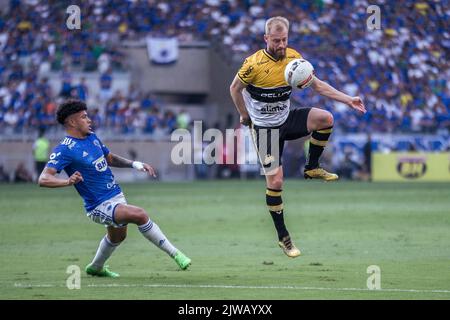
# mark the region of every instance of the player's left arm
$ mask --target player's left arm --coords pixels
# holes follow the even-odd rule
[[[352,108],[361,112],[365,114],[366,110],[364,104],[362,100],[359,96],[352,97],[336,89],[327,83],[321,80],[316,77],[315,76],[312,84],[311,88],[315,90],[318,93],[329,98],[339,101],[346,104]]]
[[[112,167],[125,168],[134,168],[140,171],[144,171],[149,173],[148,174],[154,177],[156,177],[156,173],[153,167],[146,163],[141,162],[137,161],[133,161],[122,157],[111,152],[107,154],[106,158],[108,165]]]

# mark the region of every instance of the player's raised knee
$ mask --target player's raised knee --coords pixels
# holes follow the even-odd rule
[[[327,127],[330,127],[334,125],[334,118],[332,114],[330,112],[326,111],[325,111],[323,117],[323,125]]]
[[[147,213],[144,209],[136,207],[136,208],[133,209],[132,214],[133,220],[139,225],[145,224],[148,220],[149,218]]]

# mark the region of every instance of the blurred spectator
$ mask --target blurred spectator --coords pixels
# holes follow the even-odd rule
[[[108,54],[109,53],[103,52],[98,59],[98,71],[102,74],[103,74],[107,73],[110,69],[111,68],[110,57]]]
[[[77,91],[76,94],[77,92],[76,98],[86,102],[88,98],[89,91],[87,86],[85,77],[82,77],[80,80],[79,84],[75,87]]]
[[[110,99],[111,99],[113,95],[112,88],[112,76],[109,71],[105,73],[101,74],[99,81],[100,81],[99,100],[99,102],[103,105]],[[116,96],[120,94],[120,92],[116,92]]]
[[[72,84],[72,75],[67,66],[64,71],[62,73],[62,84],[60,92],[60,96],[65,97],[63,98],[68,98],[71,96]]]
[[[367,136],[367,141],[364,145],[363,149],[365,172],[367,176],[369,181],[371,180],[372,166],[372,141],[370,132]]]
[[[349,94],[362,96],[369,110],[364,116],[348,112],[348,108],[316,94],[311,90],[293,90],[294,105],[302,105],[304,101],[313,106],[319,106],[334,113],[336,129],[345,132],[385,132],[450,133],[450,95],[448,54],[450,47],[447,1],[418,2],[411,0],[400,2],[382,2],[381,30],[367,30],[363,23],[367,18],[366,10],[370,3],[366,0],[346,1],[308,1],[286,0],[281,7],[279,1],[204,1],[182,0],[174,2],[142,1],[84,1],[82,6],[83,30],[76,32],[60,27],[65,24],[67,1],[54,2],[44,1],[20,1],[10,7],[10,12],[0,15],[0,124],[7,126],[1,131],[18,133],[52,125],[47,117],[52,113],[41,109],[57,98],[52,94],[47,78],[49,64],[54,71],[61,72],[61,88],[58,94],[62,97],[76,96],[83,100],[99,95],[98,113],[106,118],[106,129],[129,133],[142,130],[141,111],[122,110],[122,101],[113,99],[112,71],[123,69],[125,56],[120,50],[122,41],[142,39],[148,35],[177,36],[180,41],[208,40],[227,54],[227,58],[237,56],[236,61],[264,47],[263,37],[265,20],[274,15],[283,15],[292,22],[289,43],[314,65],[318,77]],[[73,83],[73,70],[97,71],[100,75],[100,92],[90,93],[82,78],[79,85]],[[125,100],[140,101],[142,109],[146,112],[155,105],[155,101],[131,88]],[[150,127],[165,133],[172,131],[172,122],[159,114],[164,120],[144,127],[145,132],[151,131]],[[187,120],[175,114],[177,127],[185,127]],[[160,108],[162,115],[167,111]]]
[[[169,134],[173,132],[177,127],[177,118],[172,110],[168,110],[164,112],[163,127],[166,131],[166,134]]]
[[[33,146],[33,154],[35,162],[36,177],[40,177],[39,176],[45,167],[48,160],[50,144],[49,140],[45,137],[45,130],[41,128],[39,131],[38,137],[34,143]]]
[[[4,166],[2,165],[0,165],[0,182],[9,182],[9,175],[6,171],[5,173]]]
[[[146,123],[145,125],[144,132],[151,134],[154,133],[155,130],[159,125],[161,121],[159,117],[159,109],[156,107],[155,107],[149,111],[148,112],[146,119]]]
[[[32,182],[33,180],[31,173],[27,170],[24,163],[22,162],[20,162],[15,170],[14,175],[14,182]]]
[[[360,179],[361,174],[363,169],[359,163],[354,152],[351,148],[346,148],[344,151],[344,156],[340,167],[337,171],[337,174],[341,177],[339,178],[351,180],[352,179]]]
[[[177,127],[183,129],[188,129],[189,125],[190,127],[191,119],[189,113],[185,112],[187,111],[183,109],[183,110],[179,111],[181,112],[177,115],[176,119]]]
[[[15,112],[13,107],[9,107],[6,112],[3,116],[3,120],[6,125],[10,127],[11,131],[13,131],[17,128],[17,124],[19,120],[18,114],[19,113]]]

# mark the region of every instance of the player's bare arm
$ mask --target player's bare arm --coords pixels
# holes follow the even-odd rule
[[[112,167],[125,168],[132,168],[132,163],[133,161],[127,159],[112,153],[109,153],[107,156],[107,161],[108,165]]]
[[[132,168],[132,167],[138,170],[148,172],[150,176],[156,177],[156,173],[153,167],[146,163],[139,162],[137,161],[133,161],[120,156],[113,153],[109,153],[106,158],[107,158],[107,162],[109,166],[113,167],[124,168]]]
[[[240,115],[240,120],[241,124],[246,125],[246,126],[250,124],[250,118],[247,110],[245,104],[242,94],[243,88],[244,90],[246,86],[236,75],[230,87],[230,93],[233,101]]]
[[[346,104],[352,108],[363,113],[367,112],[361,98],[357,96],[356,97],[352,97],[336,89],[327,83],[315,77],[313,82],[311,86],[316,92],[322,95],[335,100]]]
[[[39,186],[44,187],[53,188],[71,186],[84,180],[82,175],[77,171],[72,174],[69,178],[63,179],[56,177],[57,171],[53,168],[46,167],[41,174],[38,180]]]

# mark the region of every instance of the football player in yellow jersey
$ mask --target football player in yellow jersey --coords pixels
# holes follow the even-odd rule
[[[291,60],[303,57],[296,50],[287,47],[288,41],[289,22],[285,17],[272,17],[266,21],[264,39],[266,43],[266,48],[258,51],[246,59],[234,79],[230,87],[230,93],[240,115],[240,120],[243,125],[250,126],[258,152],[260,161],[265,171],[267,189],[266,194],[266,202],[278,233],[279,245],[287,256],[296,257],[300,255],[300,251],[293,243],[284,222],[283,211],[283,205],[281,196],[283,184],[283,168],[281,163],[284,141],[297,139],[311,134],[309,153],[304,173],[306,179],[322,179],[328,181],[338,180],[338,175],[328,172],[319,166],[319,159],[325,147],[333,128],[333,117],[330,112],[316,108],[300,108],[290,110],[290,96],[292,89],[286,82],[284,78],[284,68]],[[351,97],[337,90],[325,82],[315,77],[311,86],[317,93],[346,104],[353,109],[365,113],[365,107],[360,97]],[[278,137],[278,153],[271,143],[274,129]],[[273,148],[275,154],[270,153]],[[263,131],[267,133],[262,136]],[[264,148],[260,146],[265,143]],[[263,149],[265,154],[261,154]]]

